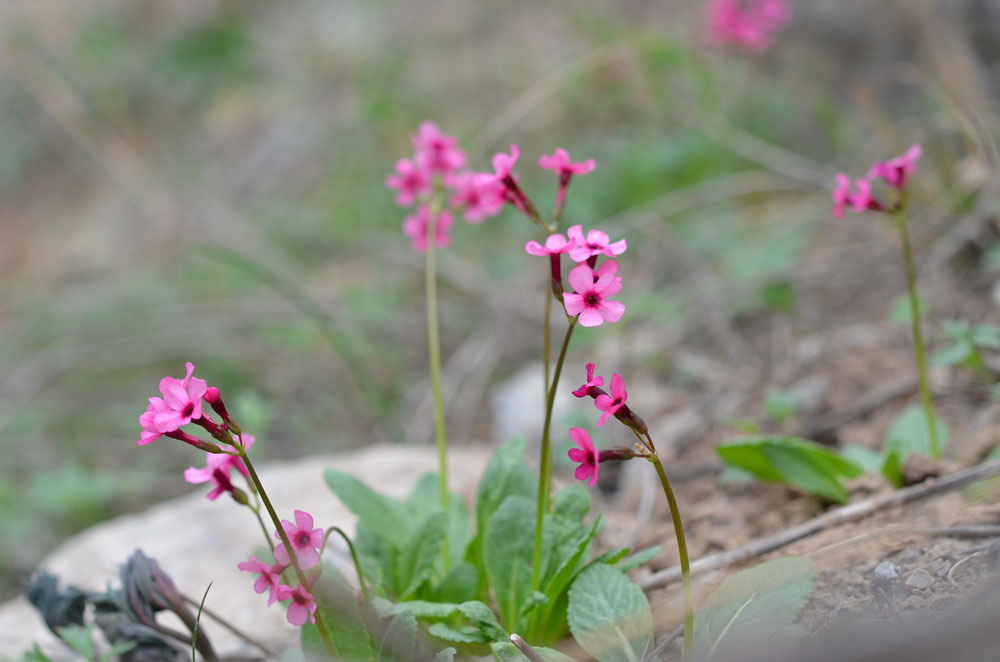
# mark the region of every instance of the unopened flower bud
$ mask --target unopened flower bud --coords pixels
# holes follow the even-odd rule
[[[204,394],[203,397],[204,400],[211,405],[213,405],[220,400],[220,393],[218,388],[214,387],[209,387]]]

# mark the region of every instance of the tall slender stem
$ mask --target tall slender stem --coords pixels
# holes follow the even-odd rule
[[[675,532],[682,574],[684,606],[685,611],[684,620],[684,635],[683,658],[686,662],[691,659],[693,648],[693,634],[694,630],[693,611],[693,597],[692,593],[689,558],[683,526],[675,497],[667,476],[657,454],[653,453],[649,458],[655,467],[669,505]]]
[[[446,521],[450,521],[447,464],[447,440],[441,377],[440,349],[438,325],[436,280],[436,232],[438,204],[431,204],[427,230],[427,240],[425,276],[427,311],[428,350],[434,403],[435,427],[439,464],[440,503],[446,515]],[[450,542],[446,526],[442,548],[446,572],[451,566]]]
[[[543,316],[543,347],[542,351],[544,382],[544,390],[543,397],[547,398],[550,385],[550,371],[551,319],[551,285],[547,276],[543,292],[545,299],[545,306]]]
[[[327,529],[327,535],[331,532],[337,532],[348,546],[359,582],[359,586],[365,601],[367,604],[371,604],[371,598],[366,585],[366,579],[360,564],[356,549],[348,535],[339,527],[334,526]]]
[[[255,507],[251,507],[260,526],[266,541],[272,553],[274,552],[275,546],[268,533],[260,512],[259,504]]]
[[[906,274],[915,352],[917,363],[920,389],[928,430],[931,456],[936,459],[940,457],[940,450],[933,401],[928,381],[926,357],[922,332],[916,278],[907,224],[905,205],[901,204],[899,208],[893,215],[900,233]]]
[[[310,587],[305,575],[298,563],[297,556],[280,520],[269,499],[250,459],[244,448],[238,445],[238,449],[252,480],[288,554],[295,573],[302,587]],[[327,631],[319,609],[314,614],[315,622],[324,646],[331,660],[336,659],[336,653]]]
[[[546,396],[546,408],[542,436],[536,523],[533,556],[532,579],[532,586],[534,590],[539,590],[543,526],[544,515],[549,511],[549,497],[551,486],[551,463],[550,430],[555,397],[564,361],[573,330],[576,325],[576,318],[570,318],[568,327],[556,362],[551,384]]]

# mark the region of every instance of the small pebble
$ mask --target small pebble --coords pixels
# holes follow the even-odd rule
[[[923,554],[923,550],[917,547],[909,547],[905,552],[903,558],[904,562],[913,562],[919,560]]]
[[[895,595],[901,582],[901,574],[899,566],[890,561],[883,561],[877,565],[872,574],[871,585],[871,589],[877,600],[884,601],[887,599],[891,601],[895,600]]]
[[[912,572],[906,581],[906,586],[912,589],[919,590],[929,588],[935,581],[934,577],[926,570],[922,568],[918,568]]]

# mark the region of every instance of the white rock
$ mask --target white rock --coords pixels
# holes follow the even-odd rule
[[[123,516],[92,527],[61,544],[39,565],[60,577],[61,585],[72,584],[91,590],[101,590],[110,582],[117,585],[118,567],[137,547],[159,562],[183,593],[198,600],[211,581],[206,607],[274,649],[281,650],[297,641],[298,630],[286,622],[283,609],[266,607],[266,596],[254,594],[252,577],[235,566],[264,544],[261,530],[251,512],[224,498],[212,503],[204,498],[205,488],[192,494],[167,501],[139,514]],[[421,474],[438,470],[435,448],[379,445],[337,455],[312,457],[290,462],[263,465],[257,469],[280,517],[291,520],[293,509],[310,511],[321,528],[336,525],[353,534],[356,518],[332,495],[322,478],[323,470],[330,466],[357,476],[376,490],[397,498],[406,497]],[[0,659],[16,658],[36,642],[55,659],[67,659],[67,650],[50,632],[29,602],[22,597],[0,605]],[[456,448],[449,453],[449,476],[452,487],[472,504],[477,482],[490,453],[484,448]],[[242,645],[239,639],[208,619],[205,626],[218,653],[257,652]],[[338,564],[353,579],[344,544],[332,535],[323,562]]]

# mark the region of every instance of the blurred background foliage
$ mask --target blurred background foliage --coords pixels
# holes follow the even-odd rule
[[[0,595],[7,595],[58,539],[100,520],[188,490],[179,472],[202,459],[181,444],[159,441],[154,449],[137,449],[138,417],[163,374],[179,376],[190,359],[258,438],[257,453],[270,459],[341,450],[376,441],[425,443],[430,432],[420,259],[399,231],[404,214],[382,185],[395,160],[410,153],[408,136],[424,118],[459,136],[475,168],[488,169],[488,155],[516,141],[522,149],[521,178],[538,205],[550,206],[556,182],[532,164],[558,145],[598,161],[597,171],[571,186],[566,220],[628,238],[628,315],[623,323],[597,334],[576,334],[573,349],[638,336],[629,360],[671,373],[660,337],[683,335],[695,344],[726,340],[698,331],[720,316],[729,324],[765,315],[796,315],[802,294],[791,276],[829,216],[828,189],[836,170],[859,170],[920,140],[930,151],[918,196],[967,195],[969,173],[994,159],[995,115],[964,112],[985,105],[996,88],[998,39],[984,28],[999,3],[978,1],[798,0],[794,22],[763,57],[707,48],[701,38],[704,3],[592,0],[586,2],[318,1],[97,0],[77,3],[11,2],[0,9],[4,34],[0,79],[0,426]],[[482,226],[461,226],[442,261],[443,341],[454,414],[453,443],[491,441],[488,389],[536,357],[541,308],[536,265],[520,249],[535,229],[509,211]]]

